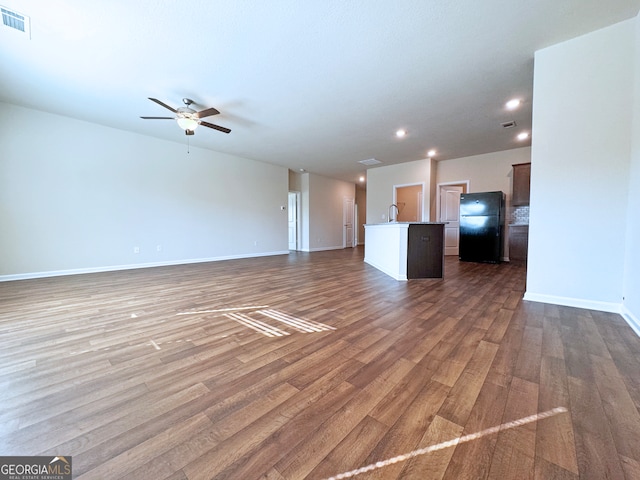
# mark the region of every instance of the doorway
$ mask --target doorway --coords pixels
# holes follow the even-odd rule
[[[299,227],[300,229],[299,220],[300,192],[288,192],[288,246],[289,250],[299,250]]]
[[[344,197],[343,200],[343,248],[351,248],[355,246],[354,242],[355,238],[354,217],[355,219],[354,210],[354,198]]]
[[[447,222],[444,229],[445,255],[459,256],[459,229],[460,223],[459,219],[460,195],[467,192],[469,188],[469,181],[461,181],[452,183],[438,184],[438,190],[436,211],[438,216],[437,220],[443,222]]]
[[[394,199],[393,203],[398,207],[397,215],[395,220],[401,222],[420,222],[424,221],[423,211],[424,191],[424,183],[416,184],[398,185],[394,186]]]

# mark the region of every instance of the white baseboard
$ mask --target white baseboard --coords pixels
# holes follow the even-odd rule
[[[636,317],[622,304],[610,302],[600,302],[588,300],[532,293],[526,292],[523,298],[524,300],[579,308],[620,314],[629,326],[633,329],[636,334],[640,337],[640,320]]]
[[[603,302],[574,298],[532,293],[526,292],[523,298],[525,300],[544,303],[566,306],[613,313],[621,313],[621,304],[610,302]]]
[[[310,248],[302,251],[311,252],[325,251],[334,250],[338,250],[345,249],[345,247],[341,246],[334,246],[330,247],[320,247]]]
[[[634,315],[622,304],[621,315],[640,338],[640,320]]]
[[[371,261],[365,256],[364,262],[368,264],[398,281],[408,281],[408,279],[405,274],[404,276],[400,275],[396,272],[393,272],[384,267],[381,266]]]
[[[256,254],[246,254],[194,259],[175,260],[171,261],[135,264],[84,268],[54,271],[37,272],[33,272],[21,274],[0,275],[0,282],[52,277],[83,274],[125,270],[166,266],[200,263],[220,261],[235,259],[249,258],[289,254],[289,250],[283,251],[268,252]]]

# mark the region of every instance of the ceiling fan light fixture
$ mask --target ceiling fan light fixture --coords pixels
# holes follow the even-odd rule
[[[198,127],[199,123],[198,121],[188,117],[183,116],[179,116],[177,119],[177,124],[184,130],[188,130],[193,131]]]
[[[186,106],[182,107],[176,109],[155,98],[148,97],[150,100],[175,114],[175,116],[169,117],[155,117],[145,116],[139,117],[146,120],[150,119],[175,120],[180,128],[184,130],[187,135],[193,135],[195,130],[199,125],[226,133],[231,133],[230,129],[204,121],[201,119],[219,114],[218,110],[212,107],[199,111],[189,108],[193,101],[187,98],[182,99]]]

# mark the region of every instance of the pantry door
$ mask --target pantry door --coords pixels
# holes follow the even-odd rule
[[[459,219],[460,196],[465,190],[465,185],[439,185],[439,221],[446,222],[444,230],[445,255],[457,256],[459,253],[459,228],[460,224]]]

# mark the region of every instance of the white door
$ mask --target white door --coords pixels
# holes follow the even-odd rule
[[[354,245],[354,199],[345,197],[343,200],[343,248],[352,248]]]
[[[290,192],[288,195],[288,236],[289,250],[297,250],[297,194]]]
[[[448,222],[445,226],[444,231],[445,255],[459,255],[459,219],[460,197],[464,187],[456,185],[441,185],[439,194],[440,198],[440,221],[444,222]]]

